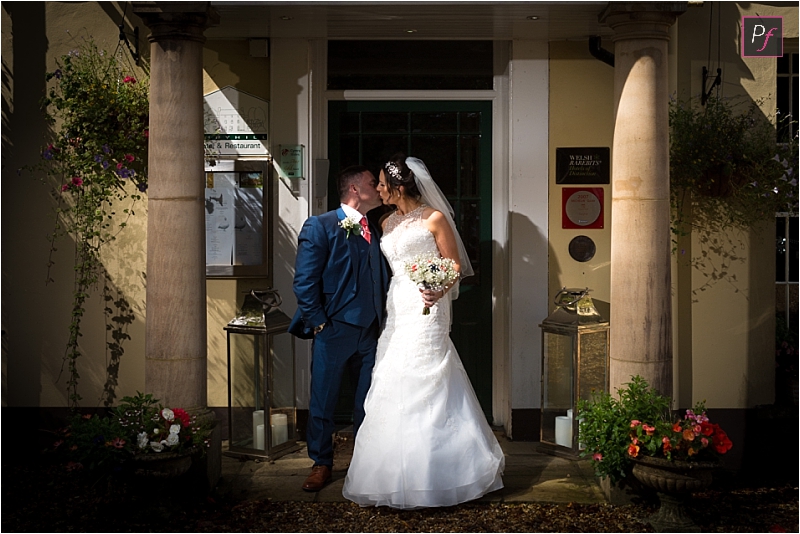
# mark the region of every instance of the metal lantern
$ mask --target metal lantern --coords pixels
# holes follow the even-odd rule
[[[241,313],[226,325],[227,338],[228,406],[229,442],[228,455],[261,458],[275,458],[297,449],[296,425],[294,337],[287,331],[291,319],[278,309],[281,302],[277,290],[258,291],[253,289],[245,298]]]
[[[604,392],[608,391],[609,375],[609,321],[603,317],[608,317],[608,304],[598,301],[597,305],[603,309],[604,315],[600,313],[589,295],[590,289],[561,289],[554,299],[557,309],[540,324],[543,332],[540,442],[543,451],[571,457],[578,455],[582,447],[578,434],[578,420],[576,416],[576,406],[579,399],[590,400],[593,391]]]

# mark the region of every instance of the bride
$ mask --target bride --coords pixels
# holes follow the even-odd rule
[[[353,457],[343,488],[345,497],[363,506],[386,506],[405,509],[453,505],[475,499],[502,487],[503,453],[487,422],[449,335],[451,320],[451,300],[457,297],[458,283],[439,291],[418,289],[405,273],[405,263],[420,254],[433,253],[455,261],[462,277],[474,274],[452,218],[452,209],[421,160],[398,154],[383,166],[378,187],[383,202],[398,208],[384,220],[381,247],[394,273],[388,292],[386,326],[379,339],[372,381],[364,406],[366,414],[356,439]],[[422,315],[423,306],[430,307],[430,315]]]

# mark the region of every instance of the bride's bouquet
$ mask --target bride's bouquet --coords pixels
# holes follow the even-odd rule
[[[459,274],[455,267],[455,263],[453,259],[439,257],[433,254],[425,254],[414,257],[411,261],[405,263],[405,269],[408,276],[412,282],[416,283],[418,288],[438,291],[443,289],[454,282],[459,278]],[[430,309],[425,305],[422,315],[429,315]]]

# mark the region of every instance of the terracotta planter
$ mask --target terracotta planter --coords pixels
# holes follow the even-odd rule
[[[177,477],[187,472],[190,468],[192,464],[192,455],[196,449],[192,448],[178,452],[167,452],[143,454],[138,454],[134,456],[133,462],[134,475],[138,477],[164,479]]]
[[[684,507],[685,498],[695,492],[701,491],[709,487],[712,481],[713,470],[718,466],[718,462],[703,462],[671,461],[664,459],[644,456],[633,460],[633,476],[645,486],[651,488],[657,492],[661,505],[657,513],[650,517],[648,521],[657,532],[700,532],[699,528],[686,513]]]

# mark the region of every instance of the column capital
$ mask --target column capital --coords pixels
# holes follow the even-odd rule
[[[612,28],[616,34],[610,39],[614,42],[627,39],[661,39],[668,40],[669,27],[673,24],[679,15],[685,12],[688,6],[688,2],[609,2],[608,6],[598,15],[598,21]]]
[[[219,14],[211,7],[210,2],[168,2],[141,1],[133,3],[133,12],[141,18],[145,24],[151,31],[149,42],[157,42],[167,40],[187,40],[205,42],[204,32],[207,27],[219,25]]]

